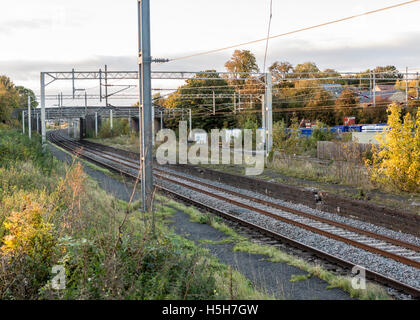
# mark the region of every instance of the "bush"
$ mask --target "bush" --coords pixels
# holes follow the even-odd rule
[[[113,122],[113,129],[111,130],[110,124],[110,120],[104,120],[98,133],[98,138],[110,138],[125,135],[129,135],[130,131],[128,119],[114,119]]]

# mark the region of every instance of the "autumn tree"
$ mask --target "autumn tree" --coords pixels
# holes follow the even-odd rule
[[[17,91],[12,81],[8,77],[4,76],[0,76],[0,122],[5,122],[9,120],[13,110],[14,109],[19,107],[19,96]]]
[[[334,105],[334,99],[332,95],[322,87],[320,87],[312,90],[307,103],[305,105],[306,108],[309,108],[313,110],[305,112],[305,117],[306,117],[313,121],[320,121],[330,125],[334,124],[335,116],[334,110],[330,107]]]
[[[415,117],[408,113],[401,120],[402,110],[401,106],[395,104],[391,104],[388,109],[389,114],[388,119],[388,129],[383,137],[381,134],[376,137],[379,142],[379,146],[374,149],[372,159],[365,162],[367,163],[372,181],[380,185],[392,188],[401,191],[420,193],[420,110],[418,110]]]
[[[284,61],[285,62],[280,62],[276,61],[269,67],[269,71],[270,71],[272,75],[274,80],[277,80],[284,79],[286,75],[287,74],[294,69],[291,63]]]
[[[238,76],[238,80],[242,78],[249,78],[250,74],[254,72],[259,72],[259,68],[255,56],[251,51],[247,50],[235,50],[230,60],[225,63],[225,67],[229,72],[233,72],[244,73],[243,75]]]
[[[359,123],[386,123],[387,119],[387,113],[386,111],[389,104],[389,100],[383,97],[379,96],[380,97],[376,97],[376,105],[371,104],[363,106],[363,108],[358,111],[358,115]]]
[[[304,73],[296,76],[299,78],[310,78],[318,75],[315,75],[321,71],[319,69],[314,62],[304,62],[306,63],[299,64],[294,68],[293,72],[298,73]]]
[[[359,99],[356,93],[349,89],[344,89],[343,91],[335,103],[336,123],[343,123],[343,118],[347,116],[357,116],[357,108],[359,105]]]

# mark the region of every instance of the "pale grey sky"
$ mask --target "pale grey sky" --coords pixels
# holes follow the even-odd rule
[[[3,3],[0,13],[0,74],[9,75],[15,83],[28,86],[39,92],[39,72],[51,70],[69,70],[73,67],[79,70],[98,69],[107,63],[110,69],[135,69],[137,50],[137,0],[16,0]],[[372,67],[391,64],[403,69],[418,70],[420,66],[420,2],[391,10],[333,25],[272,40],[269,47],[268,65],[276,60],[289,61],[294,64],[310,60],[315,62],[322,68],[330,67],[342,71],[357,71]],[[267,32],[269,9],[269,0],[151,0],[152,42],[152,56],[172,58],[265,37]],[[358,0],[348,1],[326,0],[313,1],[307,0],[273,0],[272,35],[278,34],[398,3],[404,0]],[[234,49],[214,54],[153,67],[157,70],[191,70],[196,71],[213,68],[223,72],[223,65]],[[265,42],[239,48],[250,50],[255,53],[262,69]],[[54,86],[51,91],[62,89]],[[156,82],[156,86],[168,85]]]

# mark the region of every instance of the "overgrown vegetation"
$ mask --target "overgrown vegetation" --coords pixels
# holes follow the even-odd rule
[[[330,132],[325,124],[318,121],[311,137],[301,136],[299,129],[299,124],[298,120],[295,116],[292,120],[292,124],[290,128],[287,127],[284,121],[280,121],[273,124],[273,149],[276,151],[288,154],[305,154],[315,156],[317,148],[317,141],[330,141],[334,138],[334,134]]]
[[[128,119],[113,119],[113,127],[111,130],[111,124],[109,119],[104,119],[106,120],[103,120],[98,133],[98,138],[110,138],[129,135],[131,130],[130,129]],[[94,132],[87,133],[89,137],[94,137]]]
[[[162,221],[171,211],[162,204],[157,212],[155,228],[151,228],[151,214],[141,215],[136,209],[139,204],[119,201],[107,194],[85,175],[80,162],[75,161],[72,166],[65,166],[50,156],[42,154],[39,142],[32,142],[14,130],[0,128],[0,148],[2,155],[0,166],[0,299],[217,299],[246,299],[263,297],[240,275],[220,264],[204,250],[197,247],[191,242],[170,232]],[[56,265],[65,267],[66,285],[65,290],[55,290],[52,269]],[[232,295],[232,290],[225,283],[234,283],[244,289]]]

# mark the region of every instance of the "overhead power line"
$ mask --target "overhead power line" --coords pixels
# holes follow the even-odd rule
[[[205,55],[243,46],[252,44],[264,41],[297,33],[337,23],[376,13],[400,7],[414,3],[420,1],[420,0],[410,0],[412,1],[407,1],[397,4],[377,9],[358,14],[351,16],[331,21],[316,25],[295,30],[261,39],[251,41],[237,44],[226,47],[211,50],[189,55],[171,59],[167,62],[182,60],[198,56]]]

